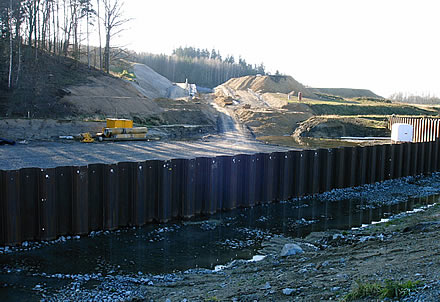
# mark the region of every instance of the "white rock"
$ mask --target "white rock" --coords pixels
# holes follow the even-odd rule
[[[293,243],[291,244],[285,244],[281,251],[280,256],[284,257],[288,256],[293,255],[304,253],[303,249],[298,245]]]
[[[262,289],[270,289],[271,287],[270,283],[268,282],[266,282]]]
[[[286,288],[282,290],[283,294],[286,295],[291,295],[294,291],[295,290],[290,288]]]

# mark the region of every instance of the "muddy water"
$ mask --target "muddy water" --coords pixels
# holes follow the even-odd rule
[[[438,195],[426,198],[410,199],[401,203],[373,208],[367,207],[362,199],[327,202],[312,199],[268,204],[248,209],[240,209],[211,216],[208,220],[198,220],[128,229],[115,232],[102,232],[78,239],[73,238],[68,240],[0,255],[0,301],[20,301],[39,300],[43,295],[60,289],[68,283],[73,275],[86,276],[88,287],[96,286],[98,278],[108,276],[130,276],[134,278],[159,274],[164,274],[195,268],[213,269],[216,265],[227,263],[234,259],[248,259],[257,254],[262,241],[275,234],[281,234],[292,237],[302,237],[313,231],[320,231],[330,229],[347,229],[380,220],[393,214],[411,210],[418,206],[438,202]]]
[[[315,138],[311,138],[303,137],[299,138],[288,136],[264,136],[256,139],[265,143],[270,144],[291,147],[302,149],[330,148],[345,147],[362,146],[366,146],[378,144],[384,144],[391,143],[390,140],[378,139],[358,139],[360,140],[352,139],[335,139]]]

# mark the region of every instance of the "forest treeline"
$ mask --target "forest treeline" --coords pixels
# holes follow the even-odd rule
[[[134,61],[145,64],[153,69],[157,72],[174,82],[185,82],[186,78],[190,83],[195,83],[200,86],[212,88],[221,84],[234,77],[239,77],[247,75],[266,74],[264,64],[254,65],[248,63],[240,56],[237,61],[231,54],[223,58],[218,50],[201,49],[192,47],[180,47],[173,50],[172,56],[161,54],[160,55],[147,53],[132,54]]]
[[[395,93],[390,96],[389,98],[393,101],[412,104],[440,104],[440,98],[436,96],[429,94],[430,93],[419,95],[415,95],[415,94],[399,92],[400,93]]]
[[[44,52],[62,56],[68,56],[78,60],[84,55],[83,46],[87,49],[85,53],[90,68],[90,56],[89,38],[92,31],[98,31],[99,39],[99,68],[109,71],[111,56],[111,39],[122,30],[124,24],[130,20],[123,15],[123,2],[119,0],[0,0],[0,68],[1,82],[10,89],[19,84],[23,61],[29,62],[31,58],[37,63],[39,53]],[[105,45],[100,45],[103,40]]]
[[[20,82],[23,78],[22,74],[25,67],[34,64],[35,69],[45,63],[38,62],[42,52],[60,57],[69,57],[95,67],[109,72],[114,61],[121,57],[121,50],[112,46],[112,38],[124,29],[124,24],[130,20],[123,12],[123,0],[0,0],[0,89],[11,91],[20,86]],[[253,66],[241,57],[237,58],[231,55],[223,57],[218,50],[199,49],[192,47],[180,47],[175,49],[171,55],[159,55],[144,53],[130,53],[130,59],[147,65],[164,76],[175,82],[183,82],[187,79],[191,82],[203,86],[212,88],[232,78],[246,75],[265,74],[265,68],[263,64]],[[99,45],[90,46],[90,39],[91,33],[97,33]],[[27,87],[30,83],[21,83]]]

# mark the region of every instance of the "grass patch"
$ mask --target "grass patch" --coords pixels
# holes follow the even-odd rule
[[[341,104],[335,103],[331,104],[327,103],[319,103],[309,104],[307,103],[314,112],[319,115],[388,115],[435,115],[436,112],[411,106],[380,103],[370,104],[372,103],[346,104]]]
[[[407,296],[419,286],[421,285],[421,281],[408,281],[402,283],[390,280],[385,280],[384,284],[376,283],[363,283],[359,281],[356,282],[357,284],[356,288],[352,289],[349,293],[342,298],[342,301],[346,302],[364,298],[384,299],[385,298],[401,298]]]
[[[352,115],[379,115],[386,116],[394,114],[397,115],[407,115],[411,116],[416,115],[425,115],[430,116],[439,114],[435,108],[427,107],[412,106],[407,104],[393,103],[386,101],[388,100],[366,97],[348,98],[344,98],[332,96],[326,96],[326,98],[319,100],[307,98],[304,98],[300,103],[308,105],[317,115],[338,115],[343,116]],[[297,103],[299,102],[295,99],[288,101],[286,94],[272,94],[270,95],[288,103]]]

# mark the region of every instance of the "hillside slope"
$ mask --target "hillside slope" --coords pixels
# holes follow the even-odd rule
[[[133,83],[95,69],[88,69],[86,65],[69,58],[56,56],[42,51],[38,53],[38,60],[29,56],[23,56],[22,69],[20,80],[13,90],[6,90],[0,87],[0,137],[7,137],[15,139],[51,139],[67,133],[77,134],[78,129],[88,129],[93,132],[97,128],[96,123],[86,124],[89,120],[102,121],[108,117],[129,118],[142,125],[163,127],[164,138],[169,134],[173,137],[186,137],[182,130],[175,134],[178,128],[193,129],[196,125],[200,135],[206,132],[211,133],[216,133],[218,112],[205,102],[196,103],[185,98],[179,99],[165,98],[185,95],[185,91],[144,65],[136,66],[138,73],[137,79],[139,83]],[[21,130],[11,134],[12,128],[27,129],[25,136]]]
[[[316,94],[323,94],[337,96],[344,98],[354,98],[358,97],[375,98],[382,99],[384,98],[367,89],[363,89],[341,88],[309,88],[310,91]]]
[[[66,103],[73,107],[72,114],[81,116],[94,117],[105,116],[128,117],[139,115],[145,115],[158,114],[163,111],[160,106],[148,98],[144,96],[130,84],[120,79],[105,75],[100,75],[96,76],[89,76],[86,83],[79,85],[68,86],[67,88],[70,94],[63,97],[60,101]]]
[[[231,88],[235,90],[246,90],[250,89],[257,93],[268,93],[272,92],[277,93],[289,93],[293,91],[298,92],[302,92],[303,96],[309,97],[313,97],[314,93],[290,76],[285,76],[268,75],[264,76],[246,76],[238,78],[233,78],[221,85],[226,86]]]

